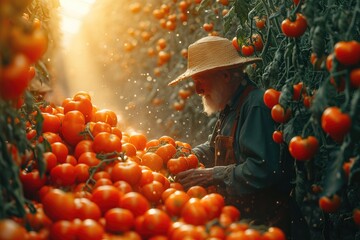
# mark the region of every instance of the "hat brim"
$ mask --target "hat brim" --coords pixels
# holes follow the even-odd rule
[[[263,60],[260,58],[239,58],[238,61],[230,63],[229,64],[215,67],[210,67],[203,69],[188,69],[174,80],[169,83],[168,82],[168,86],[173,86],[177,84],[181,81],[185,80],[191,77],[196,74],[206,72],[206,71],[217,70],[229,69],[232,68],[246,65],[261,61]]]

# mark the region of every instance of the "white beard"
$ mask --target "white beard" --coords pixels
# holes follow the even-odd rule
[[[202,96],[202,100],[204,111],[208,116],[220,111],[225,107],[227,100],[226,96],[223,85],[218,84],[219,86],[213,88],[213,90],[210,94]]]

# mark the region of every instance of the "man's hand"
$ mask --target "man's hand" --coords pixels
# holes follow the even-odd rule
[[[213,176],[213,168],[204,168],[202,169],[190,169],[186,171],[181,172],[176,175],[175,180],[183,185],[184,189],[186,190],[193,186],[197,186],[195,185],[206,187],[212,185],[214,181]]]

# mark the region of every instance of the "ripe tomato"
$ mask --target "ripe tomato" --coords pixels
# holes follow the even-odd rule
[[[103,122],[96,122],[92,128],[91,131],[93,137],[94,137],[98,134],[102,132],[112,133],[112,126],[111,128],[110,124]]]
[[[109,209],[114,208],[119,206],[119,202],[122,195],[122,194],[119,189],[111,185],[105,185],[97,187],[93,190],[91,198],[91,201],[97,204],[101,210],[102,214],[105,214]]]
[[[97,204],[91,201],[87,198],[75,198],[76,214],[76,218],[77,218],[81,220],[89,219],[98,220],[101,218],[101,211]]]
[[[264,17],[262,18],[256,17],[255,19],[255,23],[256,27],[260,30],[264,28],[266,23],[266,19]]]
[[[84,116],[81,112],[77,110],[73,110],[66,113],[62,122],[61,132],[64,140],[71,145],[74,146],[83,139],[83,136],[80,134],[84,131],[85,127],[85,120]]]
[[[323,211],[327,213],[331,213],[335,212],[339,209],[341,202],[341,198],[337,195],[336,194],[331,197],[325,196],[324,196],[319,199],[319,206]]]
[[[283,21],[281,25],[282,32],[283,32],[285,36],[290,37],[299,37],[303,35],[307,28],[307,23],[306,18],[300,13],[298,13],[297,12],[295,21],[293,21],[288,18],[284,20]]]
[[[166,199],[164,203],[165,207],[165,209],[170,215],[175,216],[180,216],[182,210],[187,201],[191,198],[190,197],[186,192],[178,190],[175,190],[174,192],[169,195]]]
[[[111,174],[111,180],[114,182],[121,180],[128,182],[131,186],[134,186],[138,184],[140,180],[142,175],[142,171],[138,163],[128,160],[130,161],[120,162],[115,164],[112,169]]]
[[[36,29],[30,32],[31,33],[26,33],[21,29],[17,27],[13,27],[11,33],[11,40],[12,38],[11,44],[13,48],[13,49],[26,55],[29,60],[33,63],[34,63],[39,60],[46,51],[47,49],[47,44],[48,42],[46,34],[42,29]]]
[[[306,95],[305,87],[303,86],[303,82],[299,82],[298,84],[293,85],[293,100],[298,101],[301,97],[302,96]]]
[[[126,142],[122,144],[122,150],[125,154],[125,155],[129,157],[133,157],[136,156],[136,151],[137,151],[135,146],[133,144]]]
[[[187,170],[189,168],[188,163],[186,159],[186,157],[181,156],[177,158],[171,158],[167,163],[167,168],[171,174],[175,175],[179,173],[180,172]]]
[[[195,168],[197,168],[199,165],[199,161],[196,155],[194,154],[189,154],[186,158],[188,166],[188,169]]]
[[[169,143],[165,143],[167,144],[162,145],[156,149],[155,153],[162,158],[164,166],[165,165],[166,165],[170,158],[171,158],[175,155],[177,151],[174,145]]]
[[[327,108],[326,108],[322,115],[321,120],[321,125],[324,131],[330,135],[335,141],[342,141],[344,137],[350,130],[351,126],[351,121],[352,123],[350,116],[346,113],[342,113],[342,111],[337,107],[329,107]]]
[[[43,119],[44,119],[43,121],[42,132],[46,132],[59,133],[61,124],[61,122],[60,118],[56,115],[48,113],[42,113]]]
[[[43,204],[43,208],[45,213],[50,219],[54,221],[65,220],[71,220],[75,218],[76,214],[76,206],[74,201],[74,197],[71,193],[67,193],[59,189],[50,189],[44,196],[42,199],[41,203]]]
[[[121,198],[120,203],[120,207],[126,209],[130,210],[134,215],[136,217],[142,215],[149,209],[150,209],[150,204],[148,200],[141,194],[137,192],[127,192],[129,193],[125,193]]]
[[[280,228],[276,227],[269,227],[267,231],[263,233],[262,238],[264,240],[286,240],[285,234],[284,233]]]
[[[30,64],[29,60],[22,54],[16,54],[13,58],[9,64],[4,66],[0,72],[0,97],[6,100],[14,100],[19,98],[24,92],[29,84],[30,78],[29,72]]]
[[[291,110],[289,108],[285,111],[283,107],[279,104],[277,104],[273,106],[271,110],[271,115],[273,120],[278,123],[284,123],[288,121],[291,116]]]
[[[101,160],[96,157],[96,153],[94,152],[83,152],[78,159],[78,164],[82,163],[87,165],[90,166],[95,166],[99,164],[100,164]]]
[[[139,227],[138,225],[139,230],[145,234],[145,238],[147,236],[149,237],[159,235],[164,235],[166,236],[171,226],[172,221],[171,220],[169,216],[163,211],[159,209],[153,208],[152,208],[148,210],[142,215],[143,219],[142,223]]]
[[[117,116],[115,112],[111,110],[107,109],[100,109],[102,110],[98,110],[94,113],[93,120],[94,122],[98,122],[99,121],[104,122],[110,124],[110,126],[114,127],[117,126],[117,122],[118,122]]]
[[[93,144],[93,149],[95,153],[109,153],[116,152],[120,153],[122,149],[122,145],[121,140],[117,135],[111,133],[105,132],[101,132],[94,137]]]
[[[14,240],[23,239],[26,233],[26,229],[22,226],[14,221],[10,219],[1,219],[0,222],[0,239],[9,240]]]
[[[232,44],[238,52],[239,50],[240,52],[240,47],[238,42],[237,37],[234,37],[232,40]]]
[[[54,154],[55,154],[58,163],[65,163],[66,159],[68,155],[69,151],[67,147],[64,143],[60,142],[56,142],[51,144],[51,149]]]
[[[153,152],[146,152],[146,153],[142,155],[142,165],[149,167],[152,171],[159,171],[162,169],[163,165],[163,159],[157,154]]]
[[[207,221],[208,219],[207,212],[204,206],[201,202],[201,199],[195,198],[190,198],[184,206],[182,211],[181,214],[182,219],[187,223],[192,224],[197,226],[200,225],[204,225]]]
[[[360,210],[359,208],[355,208],[353,211],[353,219],[356,225],[359,226],[360,226]]]
[[[98,222],[92,219],[85,219],[85,220],[81,222],[77,229],[77,233],[76,234],[77,238],[75,239],[80,240],[102,240],[104,235],[105,231],[102,225]]]
[[[274,142],[278,143],[279,144],[283,142],[283,135],[282,131],[280,131],[276,130],[275,132],[274,130],[272,137]]]
[[[104,216],[105,220],[105,227],[106,231],[115,234],[120,234],[120,233],[128,231],[132,229],[135,223],[135,219],[134,215],[130,210],[122,208],[114,208],[107,211]]]
[[[190,187],[187,191],[187,194],[192,198],[197,198],[201,199],[203,197],[208,194],[207,190],[205,190],[207,189],[201,186],[194,186]]]
[[[77,240],[76,234],[77,232],[77,226],[72,223],[74,222],[66,220],[61,220],[53,223],[50,228],[50,231],[49,235],[50,239],[55,240],[61,240],[65,239],[70,240]]]
[[[242,45],[241,50],[241,52],[243,56],[249,56],[253,55],[255,50],[253,46],[251,45],[244,45],[246,44]]]
[[[144,150],[147,142],[147,139],[145,135],[141,133],[132,133],[129,138],[129,140],[128,142],[132,144],[136,147],[137,150]]]
[[[45,152],[43,155],[44,162],[46,163],[46,173],[50,173],[51,169],[54,168],[57,164],[57,159],[56,155],[52,152]]]
[[[222,209],[225,205],[225,201],[223,196],[217,193],[211,193],[206,195],[205,195],[200,201],[204,207],[204,208],[207,213],[208,220],[212,220],[219,217],[222,211]]]
[[[37,193],[40,188],[46,184],[47,178],[45,175],[41,176],[40,175],[39,171],[37,169],[33,169],[32,171],[23,170],[21,171],[19,176],[21,183],[22,183],[25,194],[29,196],[29,194],[33,194]]]
[[[354,40],[350,41],[340,41],[335,44],[334,49],[335,56],[338,61],[342,64],[347,66],[350,65],[354,65],[360,62],[360,43]]]
[[[162,194],[164,191],[165,190],[163,184],[158,181],[154,180],[153,181],[142,186],[140,192],[147,198],[149,202],[154,203],[158,203],[161,199]]]
[[[281,92],[271,88],[270,88],[265,91],[263,96],[263,100],[265,104],[268,108],[272,109],[273,107],[274,106],[279,103],[279,100]]]
[[[93,141],[91,140],[80,140],[82,141],[78,142],[76,146],[75,145],[74,155],[77,160],[81,155],[82,153],[87,152],[93,152],[93,147],[92,149],[93,143]]]
[[[360,68],[355,68],[357,69],[353,69],[350,73],[350,83],[352,87],[356,88],[360,88]]]
[[[319,147],[319,143],[317,139],[313,136],[307,136],[309,137],[303,139],[301,136],[295,136],[290,140],[289,145],[289,150],[291,155],[297,160],[308,160],[312,158],[316,153]]]
[[[91,102],[92,101],[87,98],[83,97],[80,98],[80,97],[76,100],[73,99],[69,101],[63,106],[64,108],[64,114],[65,114],[70,111],[77,110],[81,112],[84,116],[85,118],[85,122],[89,122],[91,119],[92,115],[92,111],[93,107]]]
[[[63,163],[56,166],[51,170],[50,175],[51,182],[56,186],[62,187],[69,186],[73,185],[75,183],[76,177],[75,167],[69,163]]]

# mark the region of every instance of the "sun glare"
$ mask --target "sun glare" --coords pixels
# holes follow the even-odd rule
[[[73,35],[78,32],[82,19],[88,12],[91,6],[96,0],[60,0],[61,8],[60,6],[61,16],[61,30],[63,34],[63,46],[66,46],[70,40]]]

